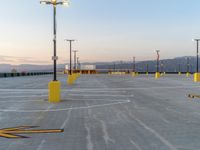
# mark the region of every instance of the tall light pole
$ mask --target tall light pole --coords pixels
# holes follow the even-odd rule
[[[149,66],[150,65],[146,64],[146,74],[148,74],[149,70]]]
[[[57,35],[56,28],[57,30],[56,23],[56,6],[59,5],[68,5],[69,3],[69,1],[63,0],[62,1],[54,0],[46,1],[48,0],[41,0],[40,3],[41,4],[52,5],[53,7],[53,35],[54,35],[53,39],[54,47],[53,54],[52,58],[54,67],[53,66],[54,74],[53,81],[57,81],[57,77],[56,73],[57,71],[56,72],[57,68],[56,67],[57,63],[57,59],[58,59],[56,51],[56,33]]]
[[[72,39],[67,39],[64,41],[68,41],[70,45],[70,66],[69,75],[72,75],[72,42],[76,41]]]
[[[160,78],[161,74],[160,76],[159,68],[159,64],[160,56],[159,54],[160,50],[156,50],[157,57],[157,61],[156,70],[155,77],[156,79]]]
[[[200,72],[199,71],[199,59],[198,61],[199,55],[199,43],[200,39],[193,39],[193,41],[196,41],[196,73]]]
[[[75,50],[73,51],[74,53],[74,70],[78,69],[77,68],[77,66],[76,63],[77,65],[76,61],[76,57],[77,59],[76,55],[78,51],[79,50]]]
[[[156,72],[159,72],[159,63],[160,55],[159,54],[160,50],[156,50],[157,56],[157,61]]]
[[[181,64],[179,64],[178,67],[178,74],[181,75]]]
[[[136,66],[135,62],[136,58],[134,56],[133,59],[133,72],[136,72]]]
[[[199,43],[200,39],[193,39],[193,41],[196,41],[196,73],[194,75],[194,81],[196,82],[200,82],[200,78],[199,67]]]
[[[76,61],[77,59],[77,63],[75,64],[77,64],[77,68],[79,71],[79,57],[77,57]]]
[[[57,35],[56,28],[57,30],[56,23],[56,9],[57,5],[68,5],[69,3],[69,1],[67,0],[41,0],[40,3],[41,4],[52,5],[53,7],[53,45],[54,43],[53,50],[53,57],[52,55],[53,65],[54,66],[53,68],[54,72],[53,81],[49,82],[48,86],[49,90],[48,100],[53,103],[60,102],[60,90],[61,84],[58,80],[57,82],[57,74],[56,76],[57,70],[57,66],[56,68],[57,63],[57,59],[58,59],[56,51],[56,41]]]

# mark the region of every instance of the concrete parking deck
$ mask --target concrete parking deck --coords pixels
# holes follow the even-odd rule
[[[0,150],[200,150],[200,99],[191,99],[186,96],[188,94],[200,94],[200,84],[192,82],[192,77],[188,78],[184,76],[172,75],[167,75],[163,78],[155,80],[153,76],[147,77],[143,75],[136,77],[132,77],[128,75],[82,75],[73,86],[66,86],[66,76],[59,76],[59,80],[62,81],[62,102],[58,104],[51,104],[47,102],[47,84],[53,77],[48,75],[46,76],[20,77],[12,78],[0,78],[0,129],[19,126],[39,126],[38,129],[64,129],[64,133],[36,134],[29,134],[27,139],[7,139],[0,136]]]

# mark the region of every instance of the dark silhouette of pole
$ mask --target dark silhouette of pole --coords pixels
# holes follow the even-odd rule
[[[179,64],[179,69],[178,69],[180,73],[181,71],[181,64]]]
[[[146,71],[148,74],[149,70],[149,66],[150,65],[146,64]]]
[[[197,46],[196,44],[197,48],[196,51],[197,49],[196,60],[196,64],[197,62],[196,67],[196,71],[198,74],[199,70],[199,58],[198,60],[199,56],[199,43],[200,39],[194,39],[194,41],[196,41]]]
[[[114,64],[114,73],[116,69],[116,67],[115,62]]]
[[[54,22],[54,40],[53,38],[54,46],[54,54],[53,58],[54,64],[54,81],[58,80],[57,79],[57,74],[56,76],[57,68],[57,62],[56,47],[56,5],[53,5],[54,11],[53,17],[54,19],[53,18]]]
[[[159,63],[160,55],[159,54],[160,50],[156,50],[157,56],[157,62],[156,71],[159,72]]]
[[[133,72],[137,71],[136,70],[135,58],[136,59],[137,58],[133,57]]]
[[[74,70],[76,70],[76,55],[78,51],[76,50],[72,51],[74,52]]]
[[[69,39],[65,40],[68,41],[70,45],[70,66],[69,75],[72,75],[72,42],[76,41],[74,40],[67,40]]]
[[[58,56],[57,58],[56,47],[57,49],[56,44],[56,38],[57,36],[56,35],[57,33],[56,28],[57,30],[56,23],[57,25],[56,20],[56,6],[59,5],[65,5],[69,3],[67,1],[63,1],[57,2],[57,0],[48,1],[46,0],[41,0],[40,3],[41,4],[53,5],[53,36],[54,34],[53,41],[54,45],[53,48],[54,46],[53,51],[53,58],[52,56],[53,64],[53,72],[54,74],[53,81],[57,81],[57,74],[56,76],[57,68],[57,64]]]
[[[187,57],[187,73],[189,73],[190,66],[189,57]]]
[[[77,69],[79,69],[79,57],[77,57]]]

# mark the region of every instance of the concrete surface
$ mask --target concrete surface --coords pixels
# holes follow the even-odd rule
[[[64,133],[42,134],[34,134],[24,135],[30,137],[25,139],[7,139],[0,136],[0,150],[200,150],[200,99],[191,99],[186,96],[188,94],[200,94],[200,83],[193,83],[193,77],[187,78],[183,75],[180,77],[177,75],[167,75],[163,78],[155,80],[153,76],[147,77],[143,75],[136,77],[132,77],[128,75],[82,75],[72,87],[66,86],[66,76],[59,75],[59,79],[62,83],[62,102],[58,104],[51,104],[47,102],[47,84],[53,77],[48,75],[46,76],[20,77],[12,78],[0,78],[0,128],[6,128],[24,125],[39,126],[37,129],[64,129]]]

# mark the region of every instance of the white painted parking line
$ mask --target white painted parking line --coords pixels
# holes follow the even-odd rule
[[[10,96],[2,96],[0,97],[4,99],[7,98],[29,98],[32,97],[30,98],[37,97],[45,97],[49,95],[19,95],[21,96],[17,95],[12,95]]]
[[[21,103],[34,102],[42,102],[46,100],[41,100],[43,99],[39,100],[19,100],[21,101],[16,100],[12,101],[14,100],[5,100],[7,101],[3,100],[5,101],[0,101],[0,103]]]
[[[151,87],[153,86],[149,87],[132,87],[116,88],[89,88],[81,89],[83,88],[69,89],[62,89],[63,92],[75,91],[79,92],[84,91],[82,92],[86,91],[89,92],[93,91],[98,92],[124,92],[126,91],[121,91],[122,90],[126,90],[143,89],[162,89],[160,88],[165,89],[175,89],[179,88],[181,89],[196,88],[200,88],[200,86],[192,86],[186,85],[184,86],[161,86]],[[12,92],[10,91],[17,92],[48,92],[48,89],[0,89],[0,92]],[[118,89],[119,91],[117,91]]]
[[[130,103],[132,101],[128,100],[126,101],[116,102],[104,104],[92,105],[88,106],[76,107],[67,108],[59,109],[52,109],[44,110],[46,109],[42,110],[43,109],[39,110],[40,109],[36,110],[19,110],[11,109],[13,110],[9,109],[0,109],[0,112],[8,112],[23,113],[30,113],[45,112],[53,112],[64,111],[73,110],[88,109],[92,109],[102,107],[117,105],[122,104]]]
[[[134,95],[130,94],[132,95],[121,95],[117,94],[119,95],[113,94],[113,95],[99,94],[81,94],[75,93],[77,94],[73,94],[69,93],[71,94],[67,94],[67,96],[76,96],[89,97],[103,97],[101,96],[106,97],[134,97]]]

